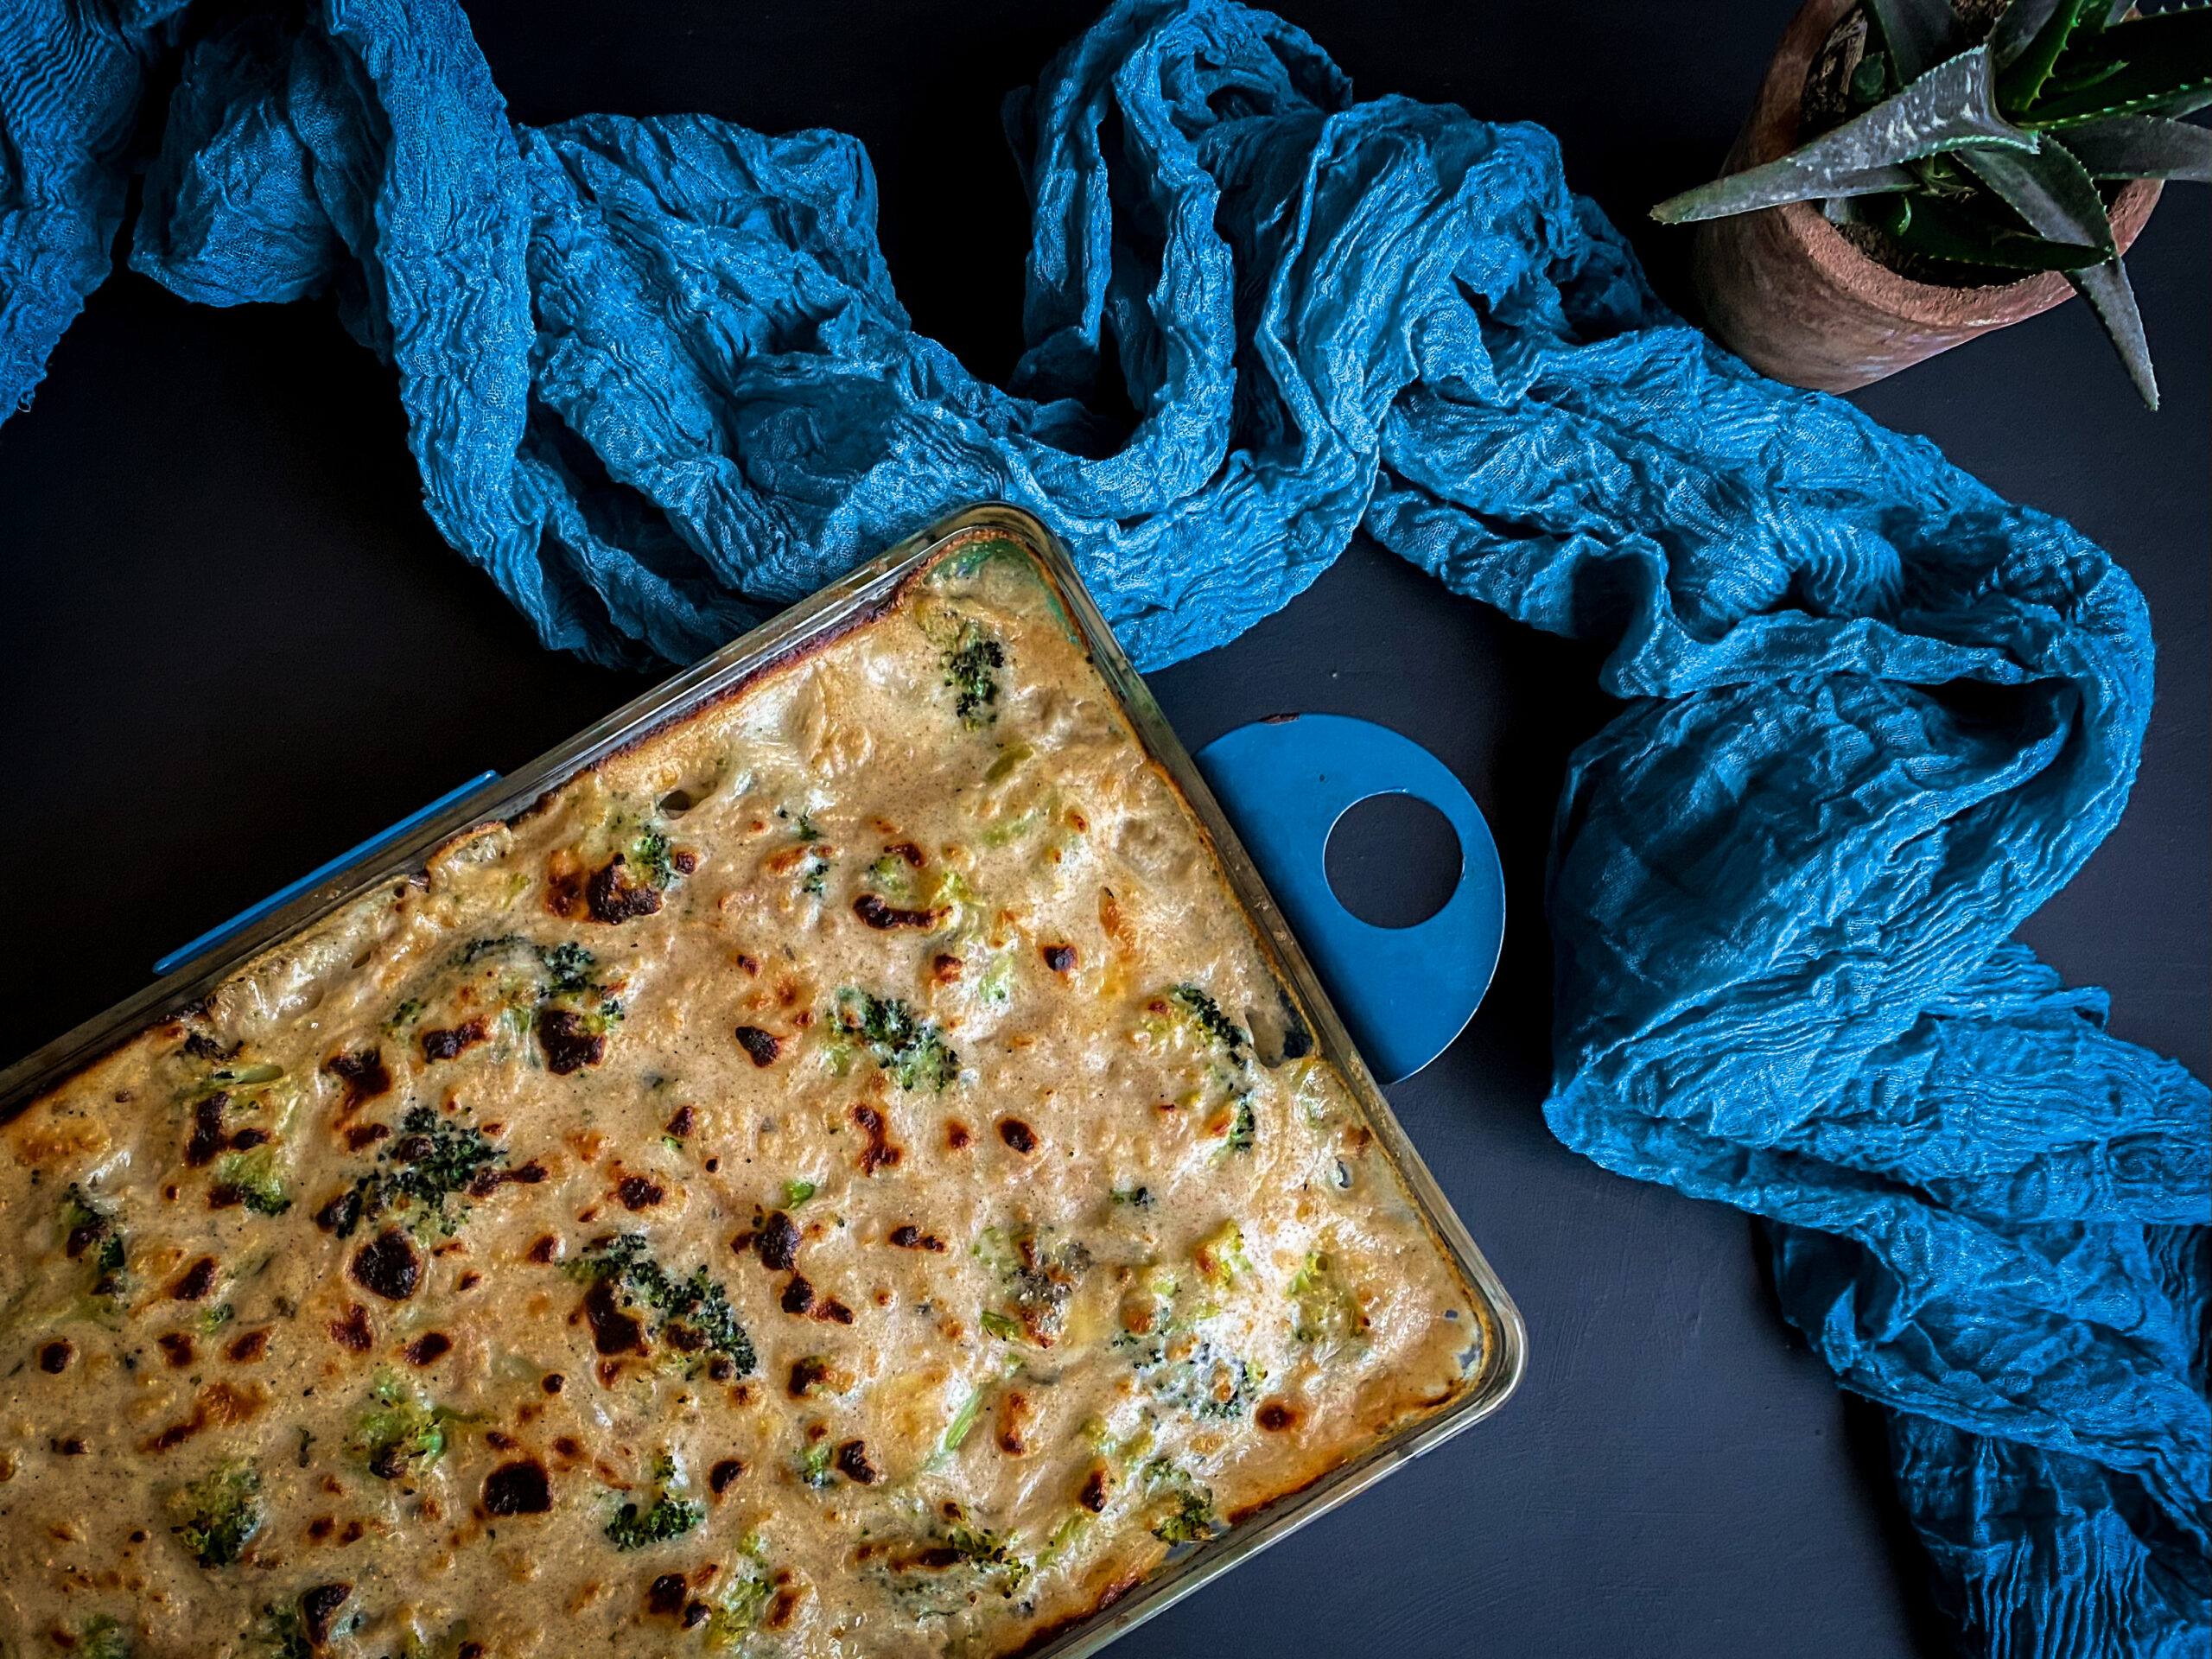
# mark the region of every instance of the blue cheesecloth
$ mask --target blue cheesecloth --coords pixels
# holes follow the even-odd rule
[[[907,322],[874,238],[875,184],[859,143],[826,130],[770,137],[698,116],[513,124],[454,0],[323,0],[299,13],[191,14],[174,0],[0,0],[0,410],[26,400],[58,335],[106,273],[132,168],[148,166],[130,264],[184,296],[220,305],[333,292],[351,331],[395,368],[431,518],[559,646],[607,664],[686,663],[957,504],[1000,497],[1057,530],[1132,656],[1155,667],[1229,640],[1307,587],[1360,528],[1446,584],[1540,628],[1609,645],[1601,683],[1626,706],[1571,761],[1548,884],[1558,966],[1553,1129],[1603,1166],[1765,1217],[1783,1309],[1850,1388],[1887,1407],[1897,1482],[1966,1651],[2017,1658],[2202,1654],[2208,1630],[2208,1091],[2180,1067],[2107,1033],[2103,995],[2066,987],[2009,935],[2082,863],[2122,810],[2152,700],[2152,644],[2140,594],[2104,551],[1835,400],[1763,380],[1665,310],[1616,230],[1568,188],[1550,135],[1393,96],[1367,100],[1300,30],[1223,0],[1127,0],[1109,10],[1005,111],[1035,219],[1014,390],[986,385]],[[149,77],[174,54],[182,67],[150,164],[133,147]],[[1109,336],[1139,423],[1128,432],[1087,408]]]

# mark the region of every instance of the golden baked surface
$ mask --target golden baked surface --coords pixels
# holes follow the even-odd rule
[[[160,1025],[35,1104],[0,1136],[0,1654],[120,1655],[1004,1655],[1122,1592],[1185,1546],[1457,1395],[1479,1327],[1466,1292],[1404,1198],[1337,1073],[1313,1057],[1185,804],[1130,733],[1027,555],[983,533],[937,560],[887,610],[577,779],[523,817],[449,843],[420,880],[379,891],[242,969],[195,1016]]]

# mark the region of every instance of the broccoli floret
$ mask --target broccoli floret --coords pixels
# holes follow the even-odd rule
[[[1155,1458],[1142,1471],[1147,1484],[1156,1491],[1160,1498],[1151,1529],[1154,1535],[1170,1543],[1200,1542],[1211,1539],[1219,1526],[1210,1491],[1195,1486],[1189,1475],[1169,1459]]]
[[[1202,1033],[1224,1046],[1235,1065],[1245,1066],[1249,1041],[1248,1033],[1224,1014],[1217,1002],[1206,991],[1195,984],[1185,983],[1174,987],[1169,994],[1172,1001],[1185,1014]]]
[[[956,1526],[950,1530],[947,1541],[966,1563],[982,1572],[996,1584],[1002,1595],[1011,1597],[1033,1571],[1033,1563],[1014,1553],[1014,1538],[1010,1535],[985,1529]]]
[[[1231,1127],[1225,1142],[1225,1149],[1231,1152],[1245,1152],[1252,1149],[1256,1141],[1256,1118],[1250,1095],[1239,1094],[1233,1103]]]
[[[641,1511],[634,1503],[626,1503],[604,1529],[605,1535],[619,1551],[631,1551],[678,1537],[696,1529],[704,1518],[702,1506],[663,1493],[649,1510]]]
[[[315,1649],[306,1631],[297,1607],[269,1605],[263,1607],[259,1624],[255,1632],[256,1651],[270,1659],[315,1659]]]
[[[837,993],[836,1014],[839,1027],[866,1043],[877,1065],[893,1075],[902,1089],[941,1090],[958,1075],[959,1055],[944,1044],[936,1023],[917,1019],[905,1002],[849,988]]]
[[[548,989],[556,994],[575,994],[589,989],[591,972],[596,965],[594,953],[583,946],[572,943],[563,943],[544,950],[542,959],[549,976]]]
[[[173,1529],[188,1551],[202,1567],[215,1568],[234,1565],[265,1520],[260,1476],[250,1463],[232,1460],[173,1495],[170,1503],[178,1521]]]
[[[79,1638],[77,1650],[86,1659],[130,1659],[131,1645],[127,1633],[119,1621],[108,1614],[99,1614],[86,1619]]]
[[[213,1194],[240,1204],[257,1213],[270,1217],[283,1216],[291,1206],[293,1201],[276,1168],[274,1147],[264,1145],[247,1152],[226,1154],[215,1168]]]
[[[444,1408],[424,1404],[397,1377],[380,1377],[371,1392],[376,1408],[363,1415],[348,1442],[349,1449],[365,1460],[371,1473],[387,1480],[416,1474],[434,1465],[442,1455],[448,1442],[446,1426],[451,1416]]]
[[[67,1191],[59,1221],[66,1255],[87,1264],[92,1281],[91,1294],[95,1296],[112,1296],[122,1288],[117,1279],[124,1266],[127,1253],[111,1208],[97,1201],[73,1182]]]
[[[653,1334],[686,1352],[704,1348],[729,1361],[738,1376],[751,1374],[758,1362],[753,1344],[731,1306],[725,1288],[712,1279],[702,1263],[687,1278],[677,1279],[652,1259],[644,1235],[628,1234],[590,1246],[567,1270],[582,1282],[611,1280],[626,1305],[643,1307],[658,1315]]]
[[[973,620],[963,618],[957,639],[943,653],[944,684],[955,692],[955,714],[963,726],[973,730],[995,721],[1000,688],[997,674],[1007,663],[1004,647]]]

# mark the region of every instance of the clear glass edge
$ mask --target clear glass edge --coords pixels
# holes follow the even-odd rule
[[[319,883],[219,946],[0,1071],[0,1124],[6,1124],[48,1090],[158,1020],[186,1009],[269,946],[310,927],[380,884],[418,873],[435,849],[474,826],[517,816],[576,775],[655,730],[701,708],[757,671],[860,618],[954,538],[988,527],[1019,539],[1054,581],[1066,612],[1141,743],[1189,801],[1220,865],[1328,1058],[1342,1073],[1398,1179],[1462,1281],[1484,1325],[1484,1355],[1458,1400],[1394,1433],[1300,1491],[1283,1496],[1113,1602],[1027,1652],[1027,1659],[1082,1659],[1498,1409],[1516,1387],[1526,1367],[1526,1331],[1518,1310],[1403,1130],[1214,797],[1090,597],[1065,548],[1045,524],[1020,508],[991,502],[950,514],[635,698],[580,734]]]

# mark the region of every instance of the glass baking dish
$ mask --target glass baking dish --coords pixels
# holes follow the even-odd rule
[[[1518,1382],[1525,1361],[1525,1330],[1514,1305],[1408,1139],[1215,798],[1114,638],[1056,538],[1031,515],[1007,505],[983,505],[959,512],[904,542],[654,689],[516,773],[487,780],[328,870],[139,993],[0,1072],[0,1124],[10,1121],[41,1094],[149,1026],[195,1003],[248,961],[380,885],[419,873],[437,847],[473,825],[518,815],[596,763],[728,693],[761,670],[874,613],[951,541],[986,529],[1028,550],[1141,742],[1185,797],[1261,942],[1277,980],[1351,1090],[1395,1177],[1462,1282],[1477,1325],[1460,1358],[1463,1381],[1457,1395],[1307,1484],[1242,1516],[1211,1541],[1179,1546],[1154,1576],[1031,1650],[1034,1659],[1069,1659],[1097,1652],[1125,1631],[1498,1408]]]

